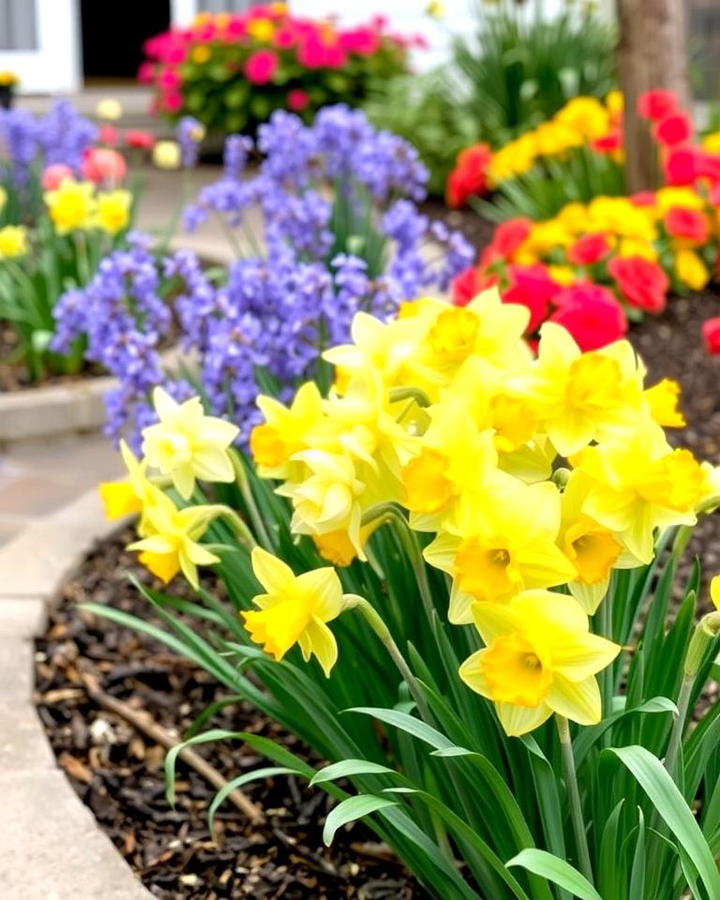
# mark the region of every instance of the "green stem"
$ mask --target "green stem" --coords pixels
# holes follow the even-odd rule
[[[690,700],[695,679],[695,676],[686,673],[683,678],[678,697],[678,714],[674,719],[664,763],[665,769],[680,787],[677,771],[677,765],[682,738],[688,713]]]
[[[419,711],[426,722],[433,721],[419,685],[381,616],[365,598],[354,594],[348,594],[344,596],[345,609],[356,609],[362,614],[366,621],[383,645],[400,673],[417,705]]]
[[[246,506],[250,518],[258,538],[258,542],[269,551],[273,552],[273,545],[261,515],[250,486],[244,466],[236,451],[230,449],[229,453],[236,476],[236,481]]]
[[[602,697],[602,714],[607,717],[612,711],[612,706],[614,691],[614,671],[612,666],[608,666],[600,675],[600,681]],[[612,599],[613,595],[608,584],[608,590],[600,605],[599,612],[599,625],[601,635],[609,640],[613,640],[612,613]],[[602,742],[605,747],[609,746],[611,734],[611,730],[607,729],[603,735]]]
[[[568,720],[564,717],[556,714],[555,717],[559,735],[566,785],[580,868],[583,875],[593,884],[594,879],[582,810]]]
[[[433,626],[435,609],[429,584],[423,556],[414,534],[405,518],[397,507],[391,503],[383,503],[370,508],[363,517],[362,524],[366,524],[379,518],[391,524],[398,540],[410,561],[429,623]]]

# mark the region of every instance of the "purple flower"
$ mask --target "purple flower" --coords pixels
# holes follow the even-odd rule
[[[205,129],[201,122],[192,116],[184,116],[179,121],[176,128],[176,136],[181,149],[182,165],[186,168],[191,168],[195,166],[197,162],[199,150],[199,145],[203,138],[205,133]]]

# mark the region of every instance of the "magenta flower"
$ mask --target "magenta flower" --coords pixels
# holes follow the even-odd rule
[[[265,84],[272,80],[278,65],[278,59],[276,54],[271,50],[264,49],[258,50],[251,54],[246,63],[244,69],[244,73],[247,79],[253,84],[260,85]]]

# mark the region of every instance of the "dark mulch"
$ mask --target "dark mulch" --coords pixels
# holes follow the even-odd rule
[[[407,900],[427,897],[388,850],[360,823],[339,833],[330,851],[322,845],[322,827],[330,804],[326,795],[293,778],[266,779],[248,786],[244,793],[263,809],[268,823],[254,827],[235,807],[225,804],[217,817],[217,844],[208,835],[207,810],[216,790],[181,761],[178,766],[177,805],[173,811],[164,797],[163,748],[128,724],[121,716],[103,710],[87,694],[82,675],[93,675],[106,693],[150,714],[155,722],[182,735],[205,706],[227,693],[213,679],[151,639],[78,609],[76,604],[91,601],[138,613],[153,620],[125,574],[131,568],[146,584],[151,580],[122,548],[131,536],[127,533],[98,547],[64,588],[62,602],[52,616],[47,636],[37,643],[36,702],[59,762],[75,789],[151,893],[164,900],[213,900],[217,898],[244,898]],[[204,726],[247,731],[273,738],[317,766],[321,763],[306,747],[247,705],[231,705]],[[244,771],[270,763],[237,742],[220,742],[196,749],[229,780]],[[172,593],[182,593],[179,581]]]

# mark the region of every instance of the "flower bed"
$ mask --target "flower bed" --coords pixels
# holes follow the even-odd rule
[[[189,114],[199,118],[211,132],[228,133],[243,131],[254,132],[258,124],[267,120],[275,109],[285,109],[299,113],[309,120],[321,106],[342,102],[357,105],[366,97],[374,81],[380,83],[407,70],[407,48],[421,42],[419,38],[407,39],[387,32],[384,17],[377,16],[367,25],[341,29],[332,19],[315,20],[291,15],[284,3],[272,3],[267,6],[257,6],[239,14],[200,14],[189,29],[174,29],[151,39],[144,45],[148,59],[140,68],[140,80],[155,87],[154,111],[173,119]]]
[[[58,354],[51,345],[55,328],[54,307],[63,290],[88,283],[103,255],[123,246],[134,216],[134,192],[123,186],[128,172],[127,160],[114,146],[120,138],[116,128],[107,124],[101,127],[79,115],[67,101],[57,101],[45,117],[34,117],[23,109],[0,111],[0,325],[4,359],[3,380],[6,389],[51,378],[73,376],[84,367],[82,337]],[[127,138],[131,145],[137,140],[137,133],[129,132]]]
[[[555,183],[575,199],[564,203],[555,216],[539,220],[523,216],[500,223],[489,246],[484,249],[477,264],[454,283],[454,302],[463,305],[487,285],[499,284],[506,299],[530,308],[529,335],[533,335],[546,319],[565,325],[584,349],[596,349],[625,335],[629,320],[663,310],[669,291],[680,294],[703,289],[715,274],[718,254],[717,221],[717,190],[720,156],[712,151],[712,138],[703,149],[689,142],[693,131],[689,118],[677,108],[675,98],[666,92],[653,92],[640,98],[640,113],[651,122],[665,183],[660,189],[629,196],[609,196],[593,184],[585,184],[585,195],[572,189],[572,141],[561,146],[567,158],[559,163]],[[595,100],[578,118],[583,124],[573,132],[579,138],[603,133],[611,117]],[[705,339],[710,352],[716,352],[718,321],[713,319],[704,326]],[[615,137],[612,153],[621,153],[622,141],[618,120],[612,126]],[[604,137],[594,139],[594,151],[608,152]],[[543,180],[536,171],[527,189]],[[565,126],[558,122],[547,126],[564,132]],[[619,161],[615,163],[615,176],[624,174]],[[527,139],[533,143],[539,138],[531,133]]]

